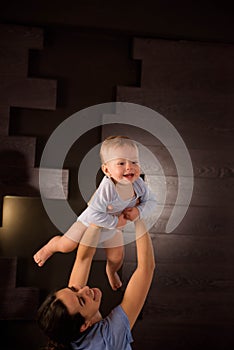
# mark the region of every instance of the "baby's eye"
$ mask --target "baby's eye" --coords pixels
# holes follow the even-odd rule
[[[124,165],[126,163],[122,162],[119,162],[118,165]]]

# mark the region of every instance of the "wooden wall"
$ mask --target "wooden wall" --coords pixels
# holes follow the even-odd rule
[[[143,320],[139,322],[133,332],[136,340],[133,349],[141,349],[145,346],[149,349],[203,349],[207,348],[220,349],[230,349],[233,345],[234,340],[231,330],[234,324],[233,313],[234,309],[233,288],[234,284],[233,223],[232,210],[234,160],[232,155],[234,143],[233,134],[234,118],[233,90],[234,67],[233,63],[234,51],[233,45],[228,45],[182,41],[167,41],[135,38],[133,46],[133,58],[141,61],[141,82],[139,87],[130,87],[118,86],[117,91],[117,101],[132,102],[152,108],[161,114],[173,124],[182,137],[190,153],[194,171],[194,190],[190,206],[186,215],[179,226],[172,233],[165,233],[165,226],[171,213],[171,207],[175,201],[178,186],[175,166],[167,151],[156,138],[142,129],[124,125],[111,124],[104,127],[103,137],[111,133],[124,134],[129,135],[149,148],[161,162],[165,170],[168,195],[166,201],[167,206],[151,232],[156,255],[157,267],[154,281],[143,312]],[[134,244],[130,244],[127,249],[125,273],[129,275],[134,267],[135,255]],[[160,177],[153,173],[156,185],[160,186]]]
[[[233,145],[233,45],[135,38],[132,44],[132,37],[120,35],[61,28],[45,30],[45,42],[43,47],[43,33],[41,29],[21,26],[1,26],[1,38],[0,76],[1,82],[0,120],[2,153],[1,181],[11,194],[19,196],[5,198],[4,224],[0,231],[1,236],[0,245],[2,257],[14,258],[9,260],[4,259],[4,266],[15,265],[17,256],[20,263],[18,267],[18,278],[14,269],[11,281],[16,277],[20,287],[37,287],[42,293],[64,284],[73,260],[71,256],[55,257],[43,271],[38,271],[31,261],[32,252],[56,232],[43,210],[39,198],[24,198],[30,182],[25,174],[21,192],[14,192],[15,177],[10,184],[5,181],[20,169],[28,174],[37,168],[43,147],[50,134],[59,123],[78,110],[93,104],[117,100],[137,103],[154,109],[163,115],[176,127],[188,147],[194,167],[195,185],[191,205],[184,219],[174,232],[165,235],[165,226],[173,203],[169,203],[151,233],[156,255],[157,267],[154,280],[142,317],[137,323],[133,333],[135,341],[132,348],[136,350],[144,348],[164,350],[208,348],[231,349],[234,343],[232,332],[233,324],[233,221],[232,217],[233,159],[232,153]],[[86,151],[101,140],[100,130],[95,130],[84,137],[73,149],[66,162],[70,175],[70,202],[79,213],[84,204],[77,189],[74,161],[79,163]],[[131,136],[148,147],[160,158],[167,171],[167,182],[173,197],[177,190],[176,170],[165,149],[158,145],[157,140],[141,130],[124,126],[120,131]],[[26,344],[35,349],[43,342],[32,322],[7,321],[5,316],[2,326],[7,333],[7,341],[14,334],[20,348],[25,348]],[[135,249],[132,243],[127,247],[123,276],[125,284],[135,265]],[[106,302],[112,298],[115,302],[120,298],[111,294],[102,277],[101,281],[106,292]],[[102,137],[115,131],[113,124],[109,129],[106,125],[102,131]],[[14,168],[13,172],[10,154],[12,149],[20,151],[13,158]],[[94,266],[94,275],[102,274],[103,267]],[[27,342],[20,335],[25,332],[28,337]],[[128,55],[133,48],[133,56]],[[113,94],[117,85],[117,95]],[[17,160],[22,167],[16,165]],[[19,161],[20,155],[24,161]],[[92,277],[94,283],[98,280]]]

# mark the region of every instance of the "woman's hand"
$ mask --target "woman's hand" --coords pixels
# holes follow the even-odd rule
[[[123,212],[124,218],[128,220],[133,221],[137,220],[139,217],[139,211],[137,207],[134,207],[130,208],[126,208]]]
[[[118,223],[116,227],[119,228],[124,227],[126,225],[127,221],[127,220],[124,215],[125,214],[121,214],[118,218]]]

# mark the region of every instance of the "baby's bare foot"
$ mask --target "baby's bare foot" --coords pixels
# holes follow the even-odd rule
[[[111,268],[110,268],[107,263],[106,270],[106,271],[108,278],[109,282],[113,290],[115,291],[121,287],[122,285],[122,283],[119,276],[117,272],[113,272]]]
[[[34,261],[36,262],[39,267],[43,266],[47,259],[50,258],[53,253],[53,252],[48,249],[47,245],[43,246],[33,257]]]

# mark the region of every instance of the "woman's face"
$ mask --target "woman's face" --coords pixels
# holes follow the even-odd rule
[[[87,320],[91,320],[99,311],[102,296],[102,292],[97,288],[90,288],[87,286],[80,288],[76,287],[68,287],[60,290],[56,293],[56,297],[62,301],[67,308],[69,313],[72,315],[79,313]]]

